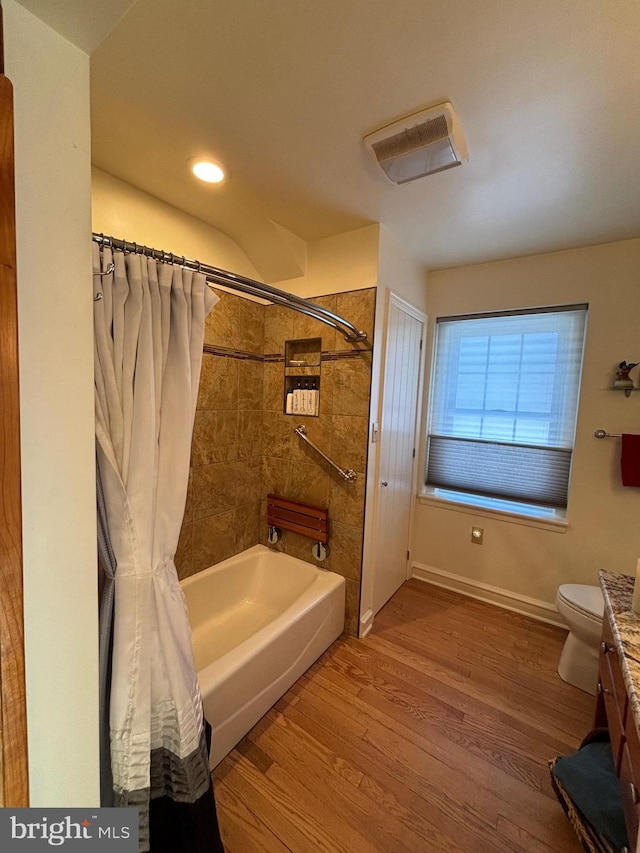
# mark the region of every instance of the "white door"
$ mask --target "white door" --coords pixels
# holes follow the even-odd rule
[[[427,318],[419,311],[390,292],[388,307],[384,362],[384,378],[379,437],[379,474],[373,576],[373,614],[377,612],[406,579],[411,515],[414,498],[414,478],[418,405],[422,374],[422,342]]]

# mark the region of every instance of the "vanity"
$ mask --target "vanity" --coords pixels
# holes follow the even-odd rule
[[[634,577],[600,571],[600,583],[605,601],[602,638],[599,657],[599,677],[595,721],[595,726],[609,728],[613,757],[619,781],[630,846],[629,853],[637,850],[638,828],[640,817],[640,739],[638,732],[640,728],[640,618],[631,612],[634,583]]]

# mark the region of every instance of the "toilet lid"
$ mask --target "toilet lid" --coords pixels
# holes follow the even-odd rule
[[[600,588],[596,586],[585,585],[581,584],[567,584],[560,586],[558,592],[559,596],[563,598],[567,605],[588,615],[598,619],[602,620],[604,612],[604,600]]]

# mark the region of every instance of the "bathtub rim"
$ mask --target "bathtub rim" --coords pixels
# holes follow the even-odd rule
[[[346,579],[336,573],[260,544],[258,544],[184,579],[181,583],[183,590],[195,585],[211,575],[234,569],[232,567],[246,561],[247,557],[264,555],[273,557],[279,561],[293,562],[313,575],[313,581],[307,588],[271,621],[216,659],[211,661],[197,671],[202,694],[233,676],[249,658],[255,656],[268,642],[285,633],[288,626],[301,620],[321,600],[329,597],[342,587],[346,596]]]

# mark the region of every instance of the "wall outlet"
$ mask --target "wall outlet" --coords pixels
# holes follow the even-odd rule
[[[483,544],[484,529],[479,527],[471,527],[471,543],[480,545]]]

